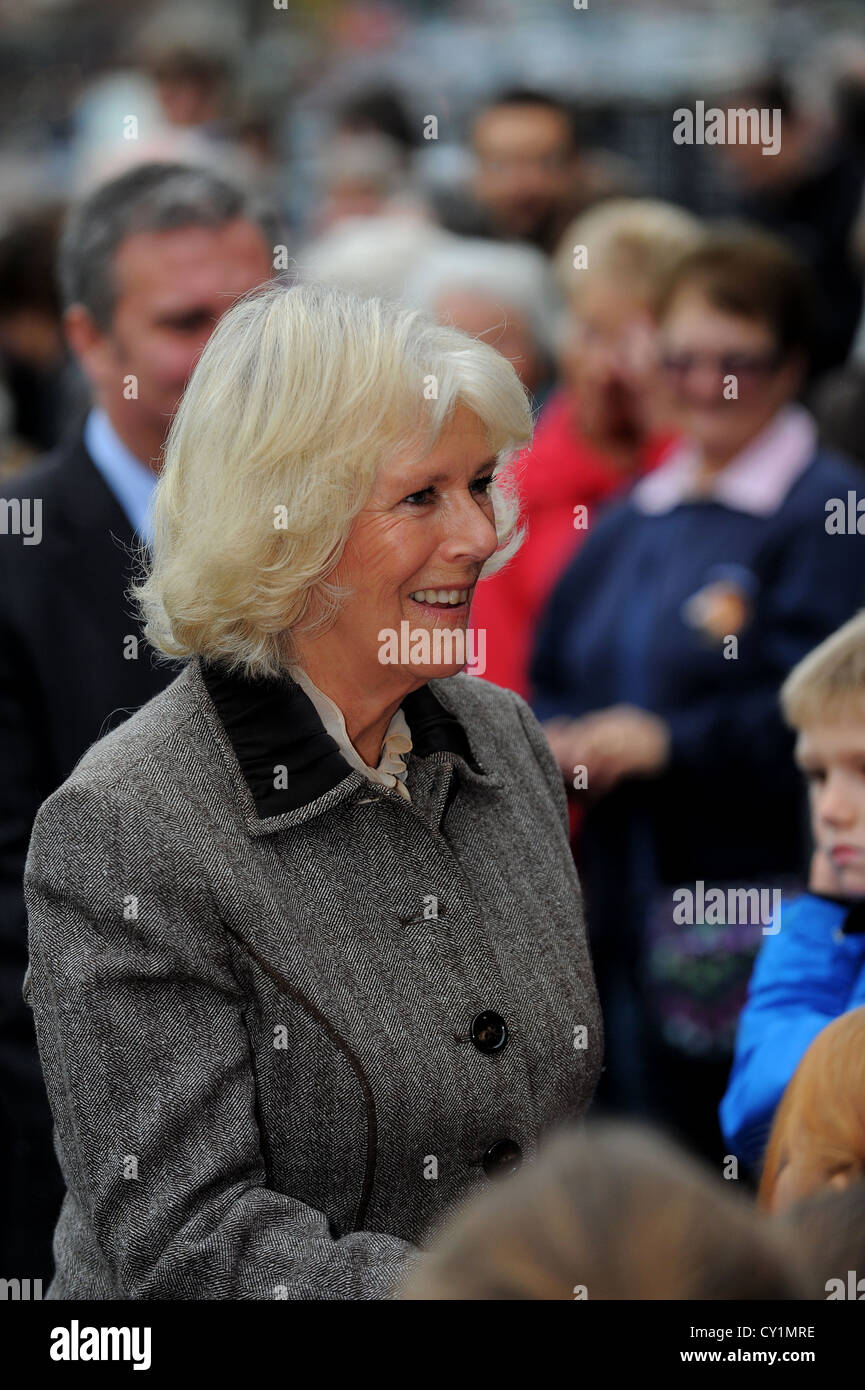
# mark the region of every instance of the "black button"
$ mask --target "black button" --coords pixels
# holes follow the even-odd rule
[[[472,1019],[470,1027],[470,1035],[473,1043],[482,1053],[493,1053],[502,1049],[507,1042],[508,1034],[506,1025],[502,1017],[496,1011],[488,1010],[477,1015]]]
[[[489,1176],[497,1175],[501,1173],[513,1173],[520,1167],[522,1152],[520,1145],[512,1139],[506,1138],[495,1142],[484,1154],[481,1161],[485,1173]]]

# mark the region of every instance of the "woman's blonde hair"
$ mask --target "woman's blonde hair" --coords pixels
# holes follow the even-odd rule
[[[498,464],[491,490],[499,546],[482,571],[486,576],[502,566],[519,547],[518,502],[505,466],[531,435],[531,408],[512,366],[491,347],[419,313],[321,285],[270,286],[243,299],[221,319],[200,358],[170,429],[153,509],[154,539],[148,577],[132,591],[143,613],[147,640],[166,656],[213,659],[249,676],[277,676],[296,655],[291,630],[319,631],[334,618],[348,591],[328,580],[341,556],[354,520],[369,499],[380,466],[397,457],[421,459],[428,454],[460,405],[479,416]]]
[[[839,1015],[814,1038],[798,1065],[784,1093],[772,1125],[758,1193],[759,1206],[770,1210],[776,1185],[794,1142],[798,1153],[827,1184],[833,1176],[841,1174],[850,1181],[865,1177],[865,1005]]]
[[[687,253],[693,251],[703,237],[701,225],[696,217],[675,205],[649,198],[618,198],[603,202],[580,215],[565,231],[554,258],[554,272],[563,294],[571,301],[577,298],[587,278],[599,273],[625,286],[644,299],[650,312],[654,312],[664,284],[673,266]],[[586,267],[575,268],[575,250],[586,247]]]
[[[792,670],[781,687],[780,698],[783,714],[787,723],[797,729],[827,717],[836,717],[839,707],[863,707],[865,694],[865,609],[863,609],[807,654]]]

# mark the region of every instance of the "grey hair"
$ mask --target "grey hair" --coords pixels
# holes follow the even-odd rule
[[[241,217],[258,226],[268,246],[278,245],[282,229],[278,214],[261,200],[209,169],[179,163],[153,162],[140,165],[97,187],[68,212],[60,241],[58,271],[63,307],[81,303],[103,330],[110,327],[116,299],[113,271],[114,257],[121,244],[134,234],[147,231],[165,231],[186,227],[217,227]]]
[[[540,252],[527,245],[497,242],[479,238],[452,237],[426,255],[405,287],[405,304],[435,315],[437,301],[441,295],[453,290],[472,290],[499,304],[502,319],[507,318],[507,307],[519,311],[526,321],[538,347],[549,355],[554,347],[555,327],[559,304],[556,288],[547,260]]]

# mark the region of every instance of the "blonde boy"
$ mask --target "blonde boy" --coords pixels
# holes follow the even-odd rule
[[[780,691],[784,718],[798,733],[795,756],[808,787],[814,849],[807,892],[784,906],[779,933],[766,939],[755,964],[746,1003],[739,1022],[733,1067],[719,1113],[722,1130],[731,1151],[750,1164],[758,1164],[764,1151],[775,1109],[802,1056],[815,1036],[838,1015],[865,1003],[865,613],[864,609],[811,652],[791,672]]]

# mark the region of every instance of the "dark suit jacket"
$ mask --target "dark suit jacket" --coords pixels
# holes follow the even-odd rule
[[[27,961],[27,926],[22,887],[24,863],[33,820],[41,802],[67,777],[82,754],[101,735],[167,685],[177,671],[168,665],[157,665],[150,649],[140,639],[137,659],[126,659],[124,641],[141,634],[125,592],[134,573],[134,534],[126,516],[89,457],[79,435],[17,477],[0,483],[2,498],[28,498],[42,503],[42,536],[39,544],[25,545],[20,535],[0,533],[0,918],[0,1145],[6,1150],[2,1161],[29,1168],[40,1160],[31,1150],[50,1129],[31,1018],[20,994]],[[15,1175],[0,1171],[0,1229],[4,1229],[4,1203],[16,1213]],[[13,1162],[6,1128],[27,1148]],[[49,1144],[46,1162],[55,1167]],[[16,1259],[27,1256],[15,1246]],[[39,1222],[32,1214],[21,1221]]]

